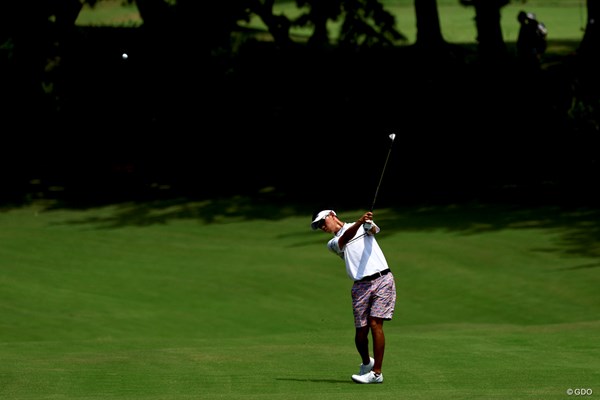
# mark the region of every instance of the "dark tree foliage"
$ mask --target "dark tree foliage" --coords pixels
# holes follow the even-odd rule
[[[303,13],[292,22],[294,26],[302,27],[313,26],[313,33],[309,39],[309,44],[314,47],[324,47],[329,45],[329,34],[326,23],[330,20],[335,20],[339,18],[342,12],[342,6],[343,0],[296,0],[296,4],[300,9],[307,7],[309,8],[308,12]]]
[[[596,0],[587,0],[587,21],[583,38],[577,51],[576,78],[572,84],[573,96],[569,110],[573,131],[578,135],[580,142],[585,143],[584,150],[592,153],[594,157],[585,157],[585,159],[593,159],[595,164],[600,163],[600,157],[596,156],[598,153],[597,149],[600,145],[600,22],[600,3]]]
[[[290,45],[289,27],[308,27],[314,30],[308,41],[308,45],[315,48],[323,48],[331,45],[330,33],[327,28],[327,22],[341,19],[342,23],[339,34],[338,46],[347,47],[364,47],[383,46],[395,44],[406,39],[395,27],[395,18],[383,6],[379,0],[296,0],[298,9],[309,9],[290,21],[283,15],[273,16],[273,0],[262,1],[254,0],[250,7],[250,11],[261,17],[262,21],[266,24],[276,43],[282,46]]]
[[[545,141],[544,132],[555,126],[566,126],[590,140],[598,132],[597,25],[597,2],[589,0],[587,32],[578,53],[577,74],[556,65],[534,77],[507,68],[503,60],[507,55],[500,28],[500,11],[508,0],[460,0],[463,5],[475,7],[479,59],[503,67],[502,74],[488,74],[489,70],[473,62],[458,51],[450,57],[433,56],[436,48],[448,48],[440,29],[436,0],[416,0],[417,46],[397,46],[405,39],[380,0],[295,0],[301,13],[295,18],[275,14],[276,0],[199,1],[195,0],[135,0],[144,24],[138,29],[78,27],[74,24],[83,3],[93,6],[101,0],[0,1],[0,96],[2,117],[8,127],[5,143],[20,166],[16,169],[9,157],[2,158],[2,189],[13,188],[33,177],[69,176],[68,184],[96,194],[117,183],[119,191],[167,180],[172,184],[205,191],[265,187],[277,182],[303,194],[323,165],[310,161],[315,142],[338,142],[342,154],[351,149],[353,137],[402,127],[411,152],[402,158],[407,171],[419,165],[409,184],[417,185],[421,182],[451,187],[457,182],[467,186],[491,181],[508,171],[520,177],[531,151]],[[258,16],[267,27],[271,40],[258,40],[239,22]],[[269,138],[283,133],[298,140],[283,151]],[[289,33],[293,27],[313,28],[307,43],[301,43]],[[333,43],[328,22],[340,22],[339,42]],[[559,74],[563,84],[558,100],[551,86]],[[470,151],[473,136],[480,147],[477,158]],[[490,176],[484,166],[497,166]],[[468,175],[476,165],[481,174]],[[565,125],[565,112],[572,118]],[[228,162],[236,168],[222,167]]]
[[[344,0],[342,5],[344,13],[344,18],[339,37],[340,46],[359,47],[389,46],[395,44],[399,41],[405,41],[406,37],[397,30],[395,26],[395,18],[385,9],[380,1],[376,0]]]
[[[249,18],[251,2],[247,0],[236,0],[203,2],[192,0],[179,0],[173,3],[165,0],[136,0],[144,28],[158,36],[167,37],[173,41],[182,41],[188,44],[193,43],[200,51],[199,55],[208,55],[216,49],[230,47],[231,32],[236,31],[238,22]]]
[[[71,42],[75,21],[83,5],[77,0],[34,0],[25,2],[19,1],[4,1],[0,3],[0,64],[2,75],[0,82],[3,86],[2,98],[5,102],[6,115],[16,117],[21,109],[30,107],[39,112],[43,111],[45,98],[44,94],[52,90],[52,74],[60,64],[60,54],[66,51]]]
[[[290,33],[289,33],[292,23],[285,15],[275,15],[273,8],[275,4],[275,0],[254,0],[249,3],[249,10],[253,13],[260,17],[260,18],[267,27],[270,34],[271,34],[276,45],[281,48],[286,48],[292,46],[293,42],[290,37]]]

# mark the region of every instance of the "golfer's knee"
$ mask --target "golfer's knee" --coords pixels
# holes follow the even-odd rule
[[[383,323],[383,319],[374,317],[370,317],[368,320],[368,326],[369,326],[371,330],[381,330],[382,328]]]

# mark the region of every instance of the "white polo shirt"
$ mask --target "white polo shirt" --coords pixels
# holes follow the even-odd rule
[[[388,263],[382,251],[375,238],[372,234],[366,234],[362,228],[359,228],[354,238],[347,243],[342,251],[339,247],[339,239],[347,229],[357,222],[352,223],[345,223],[344,225],[327,244],[328,248],[342,258],[345,262],[347,274],[352,280],[357,281],[366,276],[388,269]],[[380,229],[374,222],[373,225],[376,229],[376,233],[379,233]]]

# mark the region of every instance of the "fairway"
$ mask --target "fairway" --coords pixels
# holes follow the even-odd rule
[[[298,208],[273,206],[241,198],[214,201],[177,200],[149,203],[128,203],[88,209],[69,209],[38,203],[0,212],[0,399],[360,399],[367,397],[383,399],[568,399],[567,389],[588,388],[600,396],[600,212],[594,209],[471,204],[423,207],[409,206],[376,211],[376,222],[383,228],[378,240],[397,279],[398,299],[394,321],[387,322],[383,385],[357,385],[350,381],[360,362],[355,350],[350,285],[341,260],[326,250],[327,234],[310,231],[310,213]],[[341,219],[352,220],[362,210],[337,210]]]

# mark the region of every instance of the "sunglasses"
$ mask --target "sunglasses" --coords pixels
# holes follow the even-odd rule
[[[330,216],[326,216],[326,217],[322,219],[318,222],[317,227],[318,229],[322,229],[325,224],[325,221],[327,217],[328,217]]]

